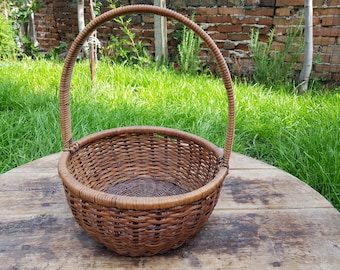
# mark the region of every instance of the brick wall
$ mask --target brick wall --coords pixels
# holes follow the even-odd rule
[[[195,14],[195,20],[215,41],[221,50],[227,61],[234,75],[246,75],[254,72],[254,66],[248,51],[247,46],[249,39],[249,33],[252,28],[259,29],[261,40],[266,41],[270,30],[275,28],[275,48],[281,48],[288,25],[298,22],[302,16],[304,0],[178,0],[167,0],[167,7],[188,15]],[[325,79],[329,82],[340,84],[340,0],[313,0],[314,8],[314,52],[315,64],[312,72],[312,76]],[[38,38],[41,50],[48,51],[59,45],[62,41],[70,44],[78,32],[77,19],[76,0],[39,0],[45,3],[45,7],[36,14],[36,25]],[[132,17],[134,24],[133,28],[153,53],[153,17],[148,15]],[[118,26],[111,22],[105,27],[101,27],[98,32],[100,39],[105,43],[111,33],[119,33]],[[170,55],[175,54],[177,42],[172,38],[177,26],[170,21],[168,25],[169,45]],[[154,0],[121,0],[122,5],[133,4],[152,4]],[[203,49],[201,53],[202,58],[209,58],[209,54]],[[102,11],[106,10],[104,1]]]

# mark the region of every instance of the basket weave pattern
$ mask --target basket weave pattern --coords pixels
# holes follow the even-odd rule
[[[115,185],[133,179],[157,179],[174,184],[187,192],[195,190],[203,186],[212,180],[215,176],[219,168],[220,162],[214,152],[200,145],[193,140],[189,141],[179,137],[170,137],[163,134],[127,132],[126,130],[125,133],[112,135],[98,140],[92,144],[88,144],[74,152],[67,164],[68,169],[77,181],[89,187],[94,190],[106,192]],[[172,193],[171,188],[166,192],[162,192],[161,196],[176,195]],[[151,192],[149,187],[144,193]],[[146,197],[152,197],[157,194],[151,194]],[[137,185],[130,188],[137,189]]]
[[[182,245],[198,232],[209,218],[217,202],[222,184],[228,173],[228,165],[232,146],[234,127],[234,113],[233,92],[229,72],[224,60],[216,45],[206,33],[189,19],[173,11],[153,6],[143,5],[133,5],[112,10],[101,15],[93,21],[81,32],[72,45],[65,61],[60,87],[60,118],[64,149],[59,161],[58,170],[65,189],[66,198],[76,221],[91,237],[119,254],[133,256],[149,256],[166,252]],[[74,64],[81,46],[89,35],[99,26],[115,17],[136,12],[141,13],[151,13],[170,17],[183,23],[190,28],[205,41],[217,60],[228,97],[228,126],[225,146],[223,150],[206,140],[195,135],[174,129],[144,126],[138,127],[125,127],[108,130],[89,135],[77,141],[72,140],[70,105],[70,83]]]
[[[80,226],[93,238],[107,247],[122,255],[139,256],[141,255],[146,256],[163,253],[171,249],[177,248],[187,241],[201,229],[210,215],[218,199],[220,189],[216,189],[212,194],[205,198],[193,203],[160,210],[124,210],[112,207],[112,208],[101,206],[96,203],[85,200],[68,192],[66,194],[70,206],[75,218]]]

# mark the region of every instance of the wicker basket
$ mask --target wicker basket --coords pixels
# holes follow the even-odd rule
[[[222,183],[228,173],[228,167],[234,132],[234,101],[232,85],[229,72],[222,55],[213,40],[196,24],[179,13],[160,7],[145,5],[132,5],[111,10],[97,17],[80,33],[71,46],[63,68],[60,89],[60,118],[64,150],[59,161],[58,168],[64,187],[69,206],[77,222],[90,236],[118,254],[133,256],[148,256],[165,252],[180,246],[197,233],[208,219],[218,199]],[[171,18],[183,23],[205,41],[215,57],[228,95],[228,125],[225,146],[221,149],[198,136],[174,129],[147,126],[118,128],[100,132],[87,136],[77,141],[72,140],[70,108],[70,84],[74,64],[81,46],[93,31],[99,26],[115,17],[133,13],[150,13]]]

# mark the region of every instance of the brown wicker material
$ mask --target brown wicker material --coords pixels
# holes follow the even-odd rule
[[[68,203],[77,222],[92,237],[119,254],[133,256],[147,256],[162,253],[180,246],[197,233],[206,222],[218,200],[221,185],[228,173],[228,167],[234,132],[234,101],[232,85],[229,72],[222,55],[214,42],[201,28],[181,14],[160,7],[145,5],[132,5],[111,10],[97,17],[80,33],[73,43],[64,64],[60,87],[60,118],[64,150],[59,161],[58,170],[65,188],[65,192]],[[72,140],[70,108],[70,84],[73,68],[79,51],[83,43],[96,28],[115,17],[132,13],[151,13],[171,18],[183,23],[205,41],[215,57],[225,86],[228,99],[228,125],[225,145],[223,150],[198,136],[174,129],[158,127],[142,126],[117,128],[92,134],[76,141]]]

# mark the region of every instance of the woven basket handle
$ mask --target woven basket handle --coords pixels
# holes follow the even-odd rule
[[[174,19],[182,23],[195,32],[208,46],[214,55],[222,78],[225,86],[228,99],[228,123],[224,148],[223,165],[228,166],[231,153],[234,134],[235,119],[234,96],[231,78],[229,70],[221,53],[217,46],[210,36],[195,23],[191,20],[176,12],[168,9],[150,5],[131,5],[127,6],[116,8],[106,12],[92,20],[76,38],[71,46],[65,61],[60,82],[60,95],[59,99],[60,119],[62,138],[65,150],[72,148],[73,144],[71,124],[70,101],[70,83],[75,62],[76,62],[77,56],[83,44],[94,30],[104,23],[122,15],[137,13],[150,13]]]

